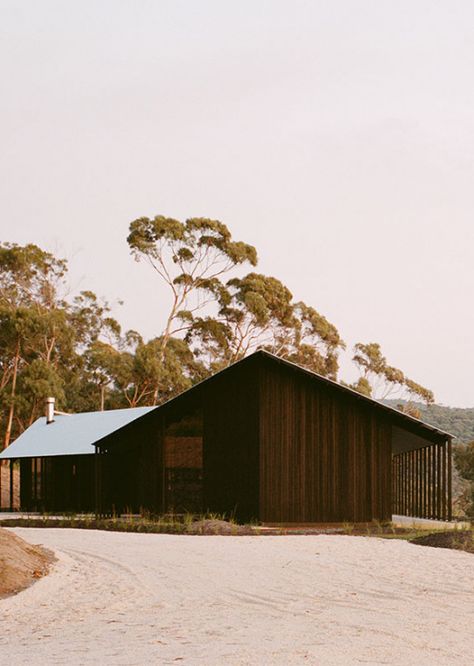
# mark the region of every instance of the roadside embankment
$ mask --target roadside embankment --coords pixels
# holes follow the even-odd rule
[[[0,599],[13,594],[27,587],[33,582],[47,573],[50,565],[54,558],[50,552],[39,546],[29,544],[19,537],[5,529],[0,528]]]

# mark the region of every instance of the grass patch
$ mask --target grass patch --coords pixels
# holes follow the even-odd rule
[[[146,513],[139,515],[129,513],[116,516],[97,518],[93,515],[71,515],[54,516],[50,515],[32,516],[0,520],[0,526],[7,527],[56,528],[91,529],[106,531],[184,535],[217,535],[234,536],[257,535],[277,536],[294,535],[340,535],[373,537],[377,538],[406,540],[415,544],[456,549],[474,553],[474,530],[452,530],[442,529],[427,531],[412,527],[397,527],[392,523],[375,521],[364,524],[344,523],[339,526],[327,528],[322,525],[317,527],[306,527],[302,525],[291,527],[278,526],[262,528],[258,523],[240,524],[225,515],[213,514],[167,514],[159,516]]]
[[[7,527],[52,528],[67,528],[139,533],[150,533],[206,535],[254,535],[259,533],[259,529],[249,525],[240,525],[215,514],[209,515],[194,515],[190,514],[182,515],[167,514],[163,516],[153,517],[147,517],[130,515],[101,518],[93,516],[68,516],[54,517],[46,516],[17,518],[0,520],[0,526]]]

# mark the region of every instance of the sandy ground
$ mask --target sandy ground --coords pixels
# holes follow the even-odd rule
[[[42,576],[46,574],[53,559],[50,553],[39,547],[29,544],[10,531],[0,528],[0,599],[23,589]]]
[[[474,556],[460,552],[416,546],[403,542],[351,536],[218,537],[123,534],[91,531],[16,528],[17,535],[55,551],[58,559],[50,574],[16,596],[0,601],[0,664],[202,664],[206,665],[375,664],[474,664]]]

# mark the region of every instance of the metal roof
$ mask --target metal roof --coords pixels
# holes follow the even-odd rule
[[[6,449],[0,455],[0,459],[10,459],[52,456],[94,454],[94,443],[157,407],[140,407],[134,408],[82,413],[67,415],[57,415],[52,423],[46,424],[46,417],[41,417],[25,431]]]
[[[260,349],[199,382],[190,388],[156,407],[156,413],[169,408],[173,405],[178,403],[187,396],[198,394],[203,386],[216,380],[222,375],[233,371],[234,367],[247,363],[254,357],[263,357],[273,362],[279,363],[297,372],[307,376],[314,381],[331,387],[357,400],[383,412],[392,417],[399,426],[407,430],[416,429],[422,436],[440,439],[454,439],[453,435],[375,399],[364,395],[347,386],[326,377],[265,350]],[[109,442],[113,445],[113,439]]]
[[[45,417],[40,418],[0,454],[0,459],[69,455],[94,454],[93,445],[137,419],[154,410],[159,410],[179,400],[187,394],[199,391],[202,385],[213,381],[221,374],[231,372],[233,367],[246,362],[256,356],[262,356],[291,368],[296,371],[305,374],[313,379],[343,392],[364,403],[369,404],[389,414],[403,427],[413,426],[425,434],[450,439],[454,438],[450,434],[422,421],[371,398],[363,395],[346,386],[263,350],[259,350],[204,380],[160,406],[154,407],[144,407],[56,416],[53,423],[47,425]]]

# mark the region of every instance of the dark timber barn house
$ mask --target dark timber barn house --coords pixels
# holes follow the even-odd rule
[[[360,522],[391,519],[392,513],[429,518],[451,519],[451,436],[431,426],[329,380],[263,351],[258,351],[192,388],[186,392],[96,441],[97,477],[96,497],[100,513],[148,510],[153,513],[210,511],[235,515],[239,520],[256,519],[266,523]]]

